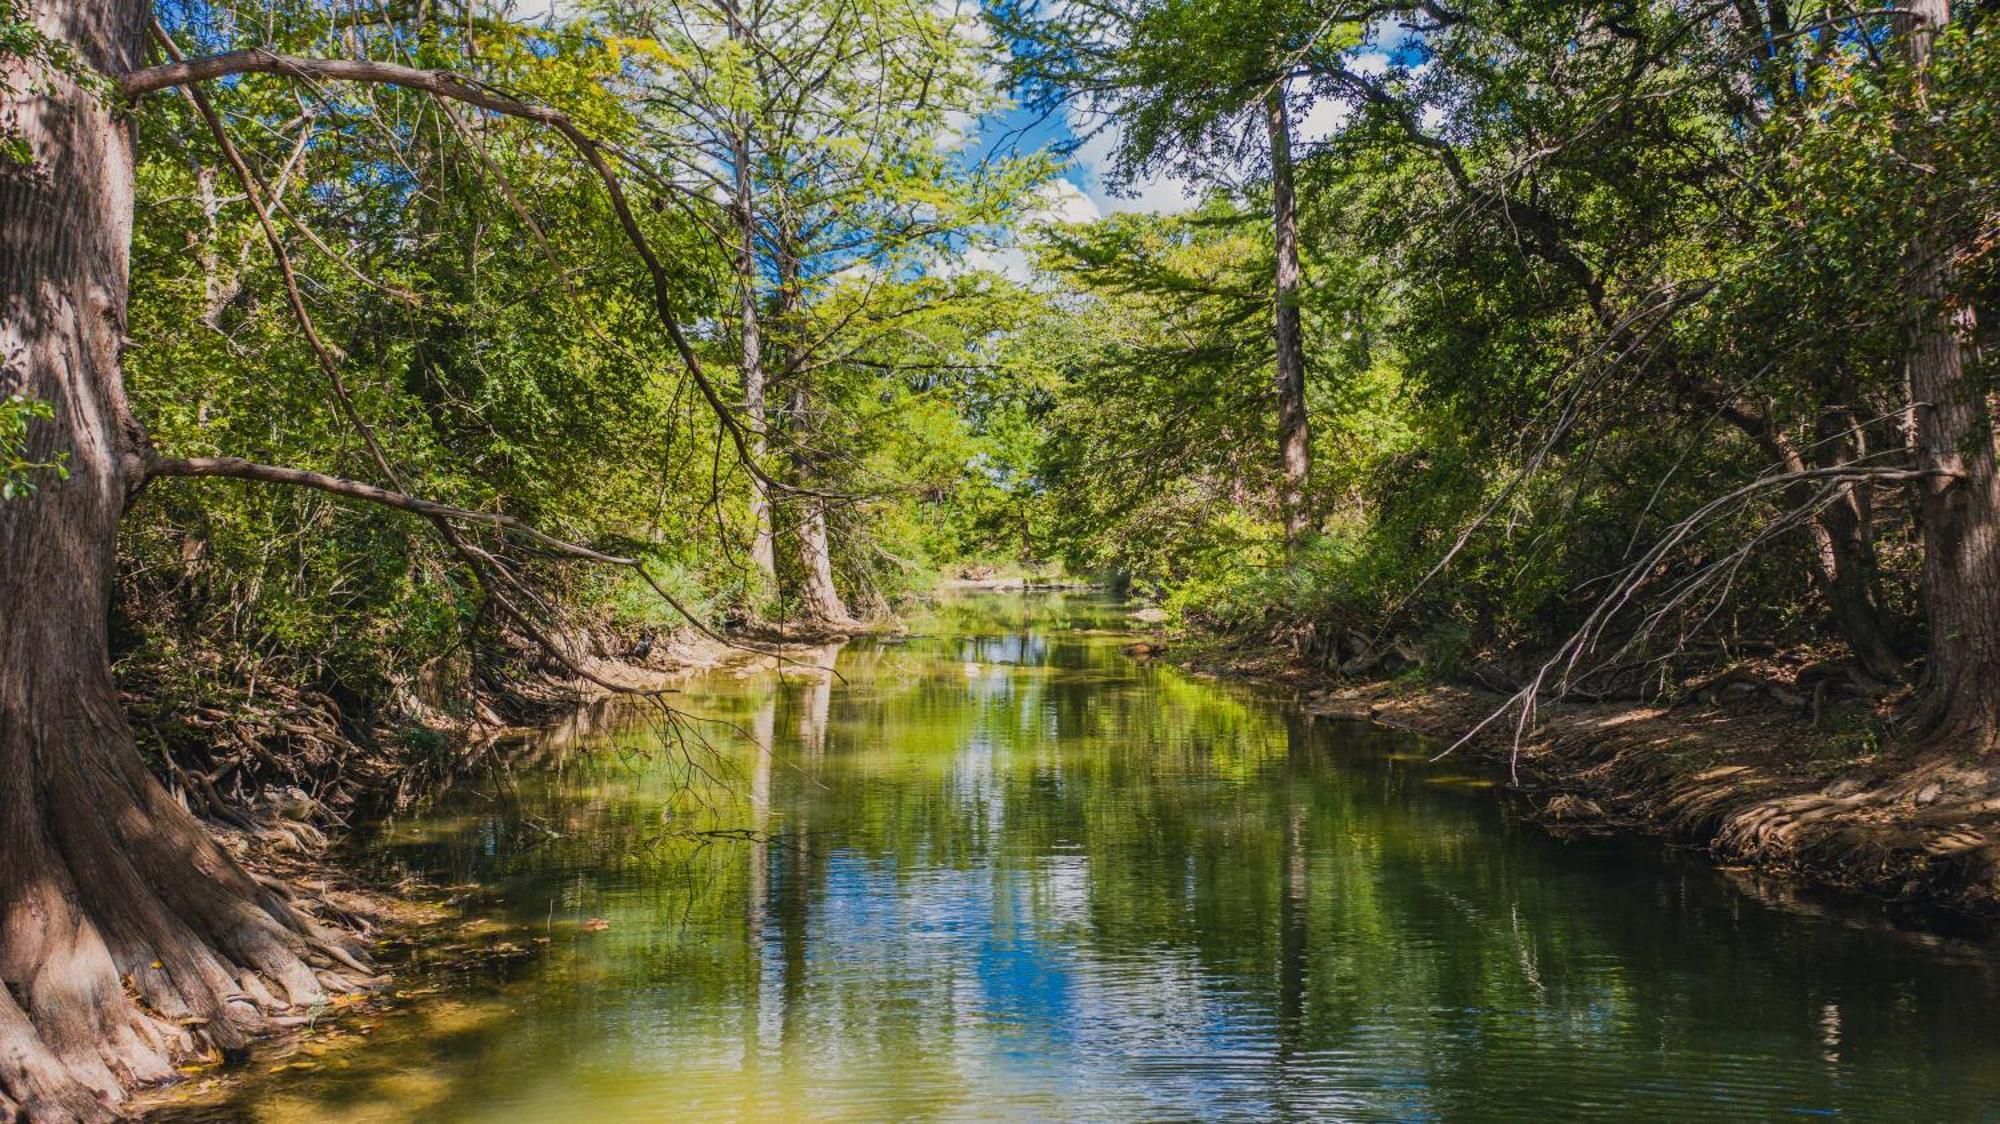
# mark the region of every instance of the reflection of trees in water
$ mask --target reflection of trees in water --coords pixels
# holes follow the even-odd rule
[[[1112,641],[1053,642],[1046,667],[1018,666],[968,679],[951,638],[927,646],[854,645],[833,679],[831,650],[779,678],[690,689],[688,706],[729,720],[772,753],[741,750],[741,783],[683,792],[667,774],[573,753],[543,788],[531,784],[424,845],[530,912],[556,879],[588,910],[613,918],[562,995],[537,996],[535,1016],[599,1037],[607,1007],[656,1021],[705,1010],[728,1016],[685,1033],[735,1039],[745,1066],[774,1053],[795,1077],[834,1057],[929,1074],[961,1064],[968,1012],[986,1012],[1015,1031],[1064,1034],[1032,1047],[1050,1054],[1196,1051],[1221,1042],[1253,1068],[1273,1111],[1313,1114],[1313,1071],[1332,1058],[1365,1081],[1360,1108],[1402,1115],[1471,1115],[1551,1080],[1523,1059],[1563,1058],[1566,1087],[1629,1088],[1638,1057],[1658,1088],[1699,1087],[1716,1042],[1752,1011],[1811,997],[1810,1018],[1756,1022],[1768,1052],[1797,1037],[1825,1055],[1827,1009],[1838,1011],[1841,1073],[1817,1063],[1807,1085],[1905,1064],[1890,1042],[1937,1043],[1992,999],[1991,980],[1952,988],[1881,941],[1836,941],[1740,907],[1708,874],[1605,843],[1558,844],[1511,823],[1491,794],[1441,787],[1437,767],[1383,759],[1406,741],[1316,725],[1239,692],[1120,658]],[[659,837],[666,820],[751,828],[749,840],[715,845]],[[1874,977],[1921,981],[1897,995],[1857,993],[1846,982]],[[527,815],[559,828],[562,838],[535,840]],[[1964,1041],[1937,1049],[1976,1058],[1989,1047]],[[1203,1081],[1195,1072],[1161,1071],[1160,1083]]]
[[[832,698],[836,679],[835,667],[844,644],[832,644],[810,650],[799,657],[796,664],[787,666],[782,673],[788,687],[796,691],[797,725],[797,746],[807,757],[817,757],[825,752]]]

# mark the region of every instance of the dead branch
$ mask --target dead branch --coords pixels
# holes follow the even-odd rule
[[[1708,502],[1676,523],[1646,552],[1620,572],[1611,589],[1597,601],[1583,623],[1539,667],[1527,683],[1433,759],[1442,758],[1474,739],[1499,718],[1518,710],[1509,773],[1517,782],[1520,745],[1533,724],[1536,708],[1546,694],[1559,699],[1586,673],[1578,670],[1602,640],[1612,621],[1655,577],[1678,546],[1722,513],[1735,510],[1759,495],[1803,482],[1827,485],[1812,502],[1771,521],[1747,543],[1680,582],[1669,593],[1667,603],[1652,612],[1608,660],[1614,662],[1645,641],[1665,615],[1707,589],[1720,588],[1725,597],[1729,581],[1751,552],[1783,530],[1795,525],[1841,489],[1860,483],[1895,483],[1956,478],[1956,474],[1939,470],[1853,464],[1838,466],[1769,473]]]

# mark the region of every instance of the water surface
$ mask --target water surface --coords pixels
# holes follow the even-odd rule
[[[675,730],[638,715],[551,739],[505,773],[468,785],[425,815],[391,824],[369,852],[385,868],[461,889],[464,943],[513,943],[521,955],[421,973],[399,1012],[369,1022],[367,1044],[267,1065],[220,1111],[259,1120],[611,1121],[703,1119],[1768,1119],[1795,1114],[1909,1120],[2000,1119],[2000,983],[1992,948],[1889,930],[1857,907],[1799,903],[1641,839],[1557,840],[1522,820],[1518,803],[1465,763],[1430,763],[1416,739],[1302,717],[1279,700],[1121,655],[1123,610],[1095,597],[998,595],[949,600],[904,643],[858,642],[782,673],[699,681],[675,705],[718,722]]]

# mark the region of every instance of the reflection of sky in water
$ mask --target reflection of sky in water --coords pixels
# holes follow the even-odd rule
[[[476,790],[379,844],[382,859],[441,884],[485,886],[466,913],[509,920],[551,942],[509,974],[440,980],[468,1015],[444,1030],[421,1004],[354,1061],[250,1088],[221,1118],[489,1120],[1048,1118],[1153,1119],[1763,1119],[1805,1110],[1897,1119],[1993,1118],[2000,1105],[2000,1055],[1990,1015],[2000,1002],[1990,950],[1924,944],[1885,931],[1768,907],[1701,865],[1630,840],[1557,841],[1518,822],[1495,791],[1453,785],[1403,738],[1304,722],[1246,692],[1123,658],[1117,636],[1080,634],[1121,618],[1086,599],[1035,604],[1015,598],[946,606],[931,635],[841,653],[842,683],[797,677],[691,683],[684,705],[772,735],[775,753],[742,789],[685,793],[665,754],[636,765],[569,751]],[[769,844],[661,839],[663,827],[741,827],[749,821],[779,833]],[[1037,610],[1058,624],[1024,627]]]
[[[828,863],[825,901],[811,931],[809,973],[834,987],[845,972],[864,971],[885,1005],[917,1004],[949,1025],[955,1056],[977,1099],[1048,1095],[1088,1110],[1091,1092],[1125,1086],[1112,1101],[1131,1113],[1186,1111],[1252,1074],[1230,1074],[1230,1057],[1269,1055],[1269,1028],[1224,995],[1211,994],[1196,967],[1176,955],[1103,961],[1093,957],[1062,936],[1062,929],[1086,923],[1087,861],[1080,856],[1062,857],[1037,874],[933,869],[905,876],[892,865],[841,855]],[[781,953],[767,936],[764,957],[767,989],[776,990],[785,969]],[[1204,1059],[1199,1067],[1186,1066],[1189,1056]]]

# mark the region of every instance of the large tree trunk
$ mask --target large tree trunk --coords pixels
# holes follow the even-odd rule
[[[107,628],[119,517],[142,476],[144,440],[127,411],[121,379],[134,182],[131,131],[108,100],[55,71],[28,75],[12,60],[4,114],[34,154],[31,166],[0,160],[0,389],[51,404],[55,419],[32,426],[32,459],[64,458],[68,480],[44,473],[31,497],[0,502],[0,983],[0,1120],[22,1113],[34,1121],[107,1117],[132,1085],[170,1076],[175,1058],[201,1046],[237,1050],[277,1009],[322,998],[322,983],[307,960],[337,946],[240,868],[144,767],[116,696],[108,659]],[[27,17],[102,73],[119,74],[141,62],[150,7],[142,0],[39,0]]]
[[[1272,170],[1273,213],[1276,260],[1273,296],[1280,465],[1280,505],[1288,553],[1296,551],[1309,527],[1310,438],[1305,385],[1305,362],[1300,305],[1301,265],[1288,114],[1281,83],[1266,98],[1266,119]]]
[[[1913,434],[1918,467],[1950,475],[1920,484],[1919,513],[1924,549],[1922,592],[1930,643],[1921,720],[1926,737],[1941,749],[1982,752],[2000,747],[2000,473],[1996,473],[1992,412],[1983,388],[1966,373],[1962,340],[1970,336],[1969,309],[1952,304],[1949,245],[1944,232],[1934,226],[1914,238],[1905,255],[1905,295],[1911,318],[1905,364],[1914,410]],[[1901,20],[1904,49],[1921,76],[1928,67],[1934,42],[1950,18],[1949,0],[1908,0]]]

